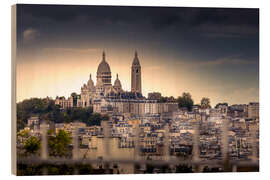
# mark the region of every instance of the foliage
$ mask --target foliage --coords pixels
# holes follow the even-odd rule
[[[192,105],[193,107],[194,102],[190,94],[191,93],[187,93],[185,92],[181,95],[183,96],[179,96],[177,99],[179,109],[180,108],[187,108],[188,111],[191,111],[192,109]]]
[[[40,140],[36,137],[34,136],[32,136],[28,138],[24,143],[24,147],[26,154],[35,154],[40,148],[41,144]]]
[[[145,173],[153,173],[153,171],[155,167],[154,166],[150,164],[146,164],[146,168]]]
[[[29,137],[29,130],[23,130],[21,131],[17,134],[19,137],[25,138]]]
[[[168,98],[166,97],[161,97],[160,102],[163,103],[167,102]]]
[[[89,119],[86,123],[88,125],[96,125],[100,126],[100,123],[102,118],[100,114],[96,113],[94,113]]]
[[[77,98],[78,96],[74,91],[71,95],[73,99],[73,104],[77,104]]]
[[[173,101],[174,103],[175,99],[173,96],[167,97],[168,96],[164,97],[163,96],[160,98],[161,99],[157,101],[162,103],[171,102]]]
[[[63,130],[59,130],[59,132],[55,135],[57,136],[50,135],[48,138],[49,155],[52,156],[68,156],[69,151],[68,150],[68,146],[69,146],[71,142],[71,138],[69,133]]]
[[[200,108],[201,108],[201,104],[196,104],[193,106],[196,106]]]
[[[48,174],[51,175],[73,175],[76,171],[74,170],[78,170],[78,173],[82,175],[83,174],[97,174],[94,170],[91,165],[85,164],[74,165],[60,164],[61,165],[55,164],[38,165],[30,164],[25,164],[19,163],[17,166],[17,174],[18,176],[33,175],[43,175],[42,171],[45,167],[48,171]]]
[[[55,104],[53,100],[46,98],[42,99],[38,98],[31,98],[18,103],[17,104],[17,131],[24,128],[27,124],[27,120],[32,116],[39,116],[39,118],[42,122],[43,120],[50,121],[56,123],[66,123],[73,122],[77,121],[86,123],[89,126],[96,125],[100,125],[102,120],[105,120],[109,118],[105,116],[101,116],[100,114],[94,113],[92,107],[85,108],[77,107],[65,109],[64,110],[60,108],[60,106]],[[75,97],[76,93],[72,95]]]
[[[83,108],[80,107],[76,108],[69,108],[65,110],[62,112],[64,117],[64,121],[66,122],[70,122],[79,121],[84,122],[86,123],[93,114],[92,115],[93,111],[92,108]]]
[[[55,105],[54,101],[48,98],[41,99],[39,98],[30,98],[32,99],[25,100],[21,102],[17,103],[17,130],[22,129],[24,128],[27,123],[27,119],[34,115],[40,115],[41,119],[49,120],[53,121],[57,121],[58,119],[62,119],[58,116],[62,115],[60,113],[60,107],[57,105]]]
[[[220,103],[216,104],[215,108],[216,108],[220,105],[223,105],[228,106],[228,103],[224,102],[225,103]]]
[[[182,165],[177,165],[176,168],[176,173],[192,173],[193,171],[192,170],[192,166],[189,166],[184,164]]]
[[[210,101],[210,99],[206,97],[203,97],[201,100],[201,108],[204,109],[211,108]]]

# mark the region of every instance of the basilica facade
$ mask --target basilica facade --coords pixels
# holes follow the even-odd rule
[[[150,99],[145,98],[142,94],[142,83],[141,67],[137,51],[135,54],[131,67],[131,91],[127,91],[123,90],[118,74],[117,73],[116,78],[113,84],[111,83],[112,79],[111,70],[109,65],[106,59],[105,52],[103,52],[101,61],[98,67],[96,75],[96,86],[94,83],[90,74],[88,82],[81,87],[81,91],[79,95],[73,94],[67,99],[64,97],[57,97],[54,104],[59,104],[61,108],[82,107],[88,107],[92,106],[94,112],[103,113],[130,113],[135,115],[152,114],[158,114],[164,112],[168,112],[177,108],[177,103],[169,102],[171,103],[160,103],[156,100]]]

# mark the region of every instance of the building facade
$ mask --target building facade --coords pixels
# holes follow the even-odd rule
[[[90,74],[88,82],[81,87],[81,92],[78,96],[73,94],[67,99],[64,97],[56,98],[55,103],[59,105],[63,108],[78,107],[93,107],[93,111],[99,113],[129,113],[132,115],[157,114],[160,114],[164,112],[170,112],[177,109],[177,102],[171,102],[162,103],[156,98],[151,98],[147,99],[142,95],[141,82],[141,67],[138,56],[136,51],[131,67],[131,91],[123,91],[121,82],[117,73],[113,86],[111,82],[112,79],[111,70],[109,65],[106,60],[105,52],[103,52],[101,61],[98,67],[96,77],[96,86],[94,83]],[[157,94],[161,97],[161,93],[155,93]]]
[[[255,102],[250,102],[248,106],[248,118],[259,118],[259,103]]]

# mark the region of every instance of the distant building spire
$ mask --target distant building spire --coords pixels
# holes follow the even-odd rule
[[[90,80],[91,78],[91,72],[90,74]]]
[[[133,61],[133,65],[136,66],[136,65],[140,66],[140,61],[139,63],[138,54],[136,50],[135,51],[135,55]]]
[[[117,80],[118,78],[118,72],[117,74]]]
[[[103,50],[102,59],[104,62],[105,60],[105,52]]]
[[[131,91],[133,92],[137,92],[141,93],[141,68],[139,60],[137,51],[135,49],[135,56],[132,63],[131,70]]]

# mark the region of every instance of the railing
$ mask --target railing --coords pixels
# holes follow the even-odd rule
[[[257,148],[255,131],[251,132],[252,136],[252,156],[251,160],[230,160],[228,153],[228,131],[227,122],[223,120],[221,137],[222,147],[221,146],[222,160],[204,160],[200,158],[199,145],[199,129],[198,125],[194,127],[192,157],[190,160],[180,160],[170,155],[169,140],[169,129],[168,125],[165,125],[164,150],[163,160],[148,160],[144,159],[140,156],[139,141],[139,127],[137,124],[135,128],[134,154],[132,158],[132,156],[128,159],[123,159],[119,158],[115,159],[110,156],[109,140],[110,136],[110,128],[108,124],[109,123],[105,123],[104,130],[104,138],[105,146],[104,153],[102,161],[100,159],[82,158],[79,157],[78,129],[76,125],[72,135],[73,139],[72,159],[65,158],[49,157],[48,154],[47,126],[44,123],[40,125],[42,137],[41,140],[41,156],[37,158],[38,157],[33,157],[19,158],[17,163],[30,164],[39,164],[37,165],[55,164],[59,165],[64,164],[74,165],[85,164],[102,163],[107,171],[104,172],[109,174],[109,165],[116,164],[130,164],[140,166],[145,166],[146,164],[155,166],[156,165],[160,166],[164,165],[168,166],[179,165],[186,165],[194,167],[194,172],[202,172],[204,166],[214,166],[221,167],[224,171],[231,172],[237,172],[238,167],[255,167],[259,170],[259,161],[257,155]],[[44,165],[43,172],[44,175],[48,174],[48,169]],[[73,174],[78,174],[76,167]]]

